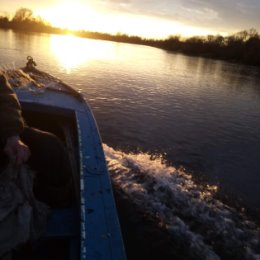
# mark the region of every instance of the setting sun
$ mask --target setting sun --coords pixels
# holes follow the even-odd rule
[[[180,35],[185,37],[211,35],[229,35],[246,29],[253,28],[260,31],[259,6],[253,4],[254,0],[249,0],[244,3],[229,4],[225,2],[213,1],[167,0],[165,1],[138,1],[98,0],[94,1],[90,0],[59,0],[37,1],[28,0],[22,3],[16,0],[10,0],[1,2],[0,15],[6,16],[10,18],[15,16],[15,11],[22,7],[28,8],[33,11],[34,17],[41,17],[55,27],[73,30],[80,30],[112,34],[126,34],[132,36],[138,36],[143,38],[164,39],[172,35]]]
[[[112,12],[104,3],[102,6],[95,3],[90,3],[86,1],[60,1],[45,9],[42,9],[38,14],[50,22],[53,26],[65,29],[76,30],[82,30],[99,32],[113,34],[121,33],[131,35],[135,35],[147,38],[164,38],[174,34],[180,34],[184,36],[199,35],[204,35],[215,32],[210,30],[184,24],[176,21],[140,14],[133,14],[129,12],[118,12],[114,10]]]
[[[82,2],[78,1],[60,1],[60,2],[53,6],[46,9],[40,13],[46,20],[50,22],[53,26],[72,30],[81,30],[86,29],[87,26],[88,28],[88,22],[95,20],[97,15],[93,9],[85,3],[83,4]]]

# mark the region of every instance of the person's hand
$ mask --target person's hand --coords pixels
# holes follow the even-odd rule
[[[11,162],[17,165],[20,165],[28,160],[30,156],[30,150],[28,146],[22,142],[19,136],[13,136],[8,138],[7,137],[5,148],[4,146],[4,151],[9,158]]]

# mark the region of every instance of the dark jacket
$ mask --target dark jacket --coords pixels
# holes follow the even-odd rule
[[[2,143],[5,143],[6,138],[11,137],[9,136],[19,135],[22,131],[24,127],[24,122],[21,113],[21,107],[16,95],[13,91],[4,74],[0,71],[0,138]]]

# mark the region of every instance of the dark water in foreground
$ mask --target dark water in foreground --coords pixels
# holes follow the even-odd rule
[[[257,221],[260,207],[260,69],[218,61],[184,56],[149,47],[42,34],[23,34],[0,30],[0,46],[1,66],[8,67],[23,66],[27,55],[33,56],[38,64],[38,68],[54,75],[82,91],[91,105],[99,126],[109,167],[122,210],[121,211],[128,234],[128,246],[131,259],[137,259],[137,255],[133,253],[138,246],[143,249],[143,259],[149,255],[149,259],[156,259],[156,252],[164,251],[164,259],[232,259],[259,259],[259,231],[256,224],[250,221],[250,216],[244,216],[243,207],[253,212],[253,221]]]

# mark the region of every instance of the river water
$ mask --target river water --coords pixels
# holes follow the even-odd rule
[[[189,248],[195,253],[195,257],[188,255],[186,259],[257,259],[256,244],[251,244],[237,234],[233,240],[227,233],[230,229],[229,220],[240,230],[251,233],[256,227],[240,226],[241,220],[237,220],[241,214],[245,214],[244,208],[252,212],[254,221],[259,220],[260,202],[260,68],[173,53],[152,47],[78,38],[70,36],[24,33],[0,30],[0,64],[2,68],[13,68],[25,65],[27,55],[32,56],[38,64],[37,68],[58,77],[82,92],[93,109],[101,134],[112,179],[119,192],[128,198],[138,207],[143,208],[149,214],[155,216],[164,228],[172,232],[189,241],[197,242]],[[224,230],[221,245],[213,246],[213,235],[208,231],[197,231],[209,226],[219,234],[220,230]],[[229,248],[240,246],[240,242],[250,248],[246,252],[228,255]],[[209,212],[212,208],[219,213],[215,220],[208,221],[214,214]],[[219,226],[213,226],[208,223],[217,222]],[[208,244],[204,240],[212,240]]]

